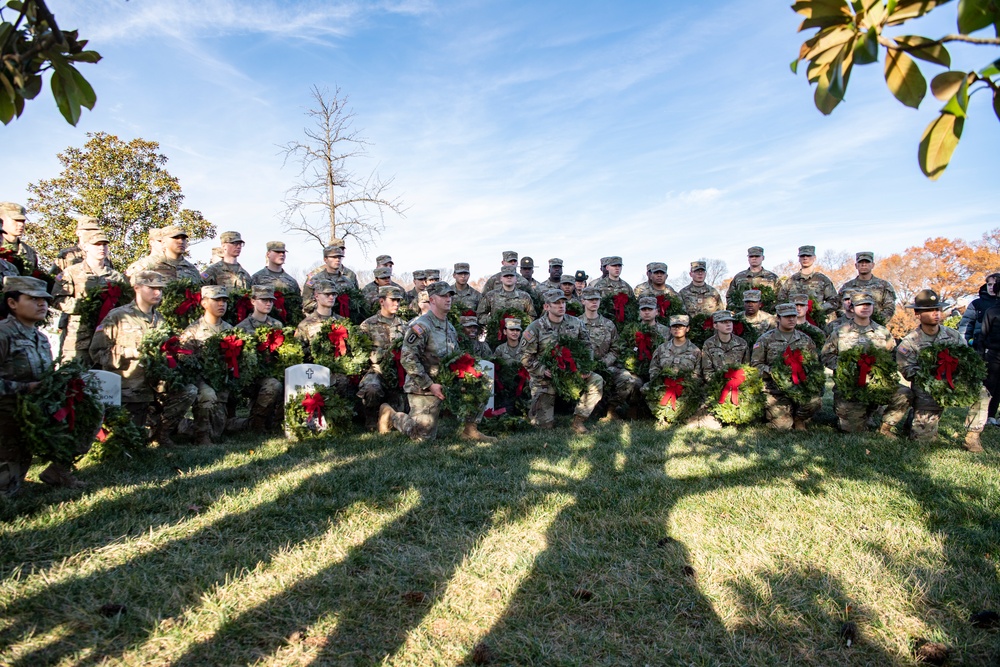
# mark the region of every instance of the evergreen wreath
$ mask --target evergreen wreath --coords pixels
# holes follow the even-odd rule
[[[490,312],[491,313],[486,325],[486,342],[494,349],[499,345],[506,342],[506,336],[503,325],[503,320],[510,318],[515,318],[520,320],[522,325],[522,330],[526,329],[533,320],[527,313],[522,310],[510,308]]]
[[[675,296],[667,294],[657,294],[655,297],[657,301],[657,322],[665,326],[669,326],[670,317],[674,315],[685,314],[685,309],[683,300],[679,295]]]
[[[354,415],[353,402],[337,393],[333,388],[319,386],[291,396],[285,406],[285,419],[284,424],[286,431],[299,440],[306,440],[340,435],[348,432]]]
[[[624,326],[614,344],[612,349],[621,367],[638,377],[649,379],[649,365],[654,352],[665,340],[655,327],[649,324],[641,322],[632,322]]]
[[[372,343],[370,338],[362,333],[356,325],[350,321],[340,320],[329,320],[310,341],[309,346],[313,363],[325,366],[333,373],[351,376],[359,375],[365,372],[369,366]]]
[[[590,347],[578,338],[562,335],[553,342],[545,346],[538,358],[545,369],[549,370],[552,376],[550,381],[558,396],[567,401],[577,401],[586,389],[588,381],[584,376],[594,372],[595,365]]]
[[[237,396],[251,386],[258,377],[258,360],[254,335],[235,329],[230,329],[211,336],[203,342],[197,354],[184,357],[181,362],[191,369],[189,377],[197,377],[217,391],[228,391]]]
[[[733,289],[733,298],[731,303],[739,304],[743,304],[743,295],[745,291],[755,289],[761,291],[761,309],[771,314],[775,314],[775,307],[777,303],[777,293],[773,287],[765,285],[754,287],[750,283],[741,282]]]
[[[661,424],[673,424],[685,420],[693,414],[702,402],[704,388],[703,384],[693,372],[664,368],[646,386],[643,391],[650,409],[656,421]]]
[[[495,390],[495,403],[512,407],[509,411],[519,414],[524,414],[528,410],[530,391],[529,385],[530,375],[520,362],[512,362],[498,358],[494,360],[496,377]]]
[[[488,435],[501,436],[533,430],[534,428],[526,417],[512,414],[507,410],[503,408],[497,410],[485,410],[482,421],[478,425],[480,431]]]
[[[14,417],[18,425],[22,440],[33,456],[70,468],[82,455],[77,453],[78,443],[90,444],[101,426],[104,416],[104,406],[100,399],[100,386],[95,378],[85,376],[85,367],[77,361],[61,365],[58,369],[50,368],[43,373],[35,390],[18,394]]]
[[[0,248],[0,259],[2,259],[13,265],[17,270],[19,275],[26,275],[25,272],[26,265],[23,257],[17,254],[9,248]]]
[[[758,369],[748,364],[741,365],[733,364],[726,368],[718,370],[707,383],[705,408],[720,422],[727,425],[747,425],[759,420],[764,414],[766,401],[763,380]]]
[[[100,461],[118,458],[122,456],[131,457],[132,453],[138,452],[147,446],[147,439],[144,431],[133,422],[131,415],[126,408],[119,406],[106,406],[104,416],[103,423],[95,438],[87,457],[93,460]]]
[[[811,338],[818,349],[822,349],[826,340],[826,334],[822,329],[807,322],[801,324],[797,324],[795,328],[809,336]]]
[[[200,286],[189,279],[169,281],[163,289],[163,295],[159,310],[165,321],[172,329],[183,331],[190,324],[198,319],[202,314]]]
[[[279,288],[274,289],[275,300],[271,315],[278,319],[287,327],[295,328],[304,318],[304,314],[302,308],[302,298],[300,294],[292,291],[286,291]]]
[[[626,322],[633,322],[638,320],[638,302],[636,298],[627,294],[626,292],[619,292],[602,296],[598,310],[599,313],[613,322],[618,326],[622,326]]]
[[[918,358],[918,369],[914,382],[930,395],[942,408],[951,407],[969,407],[978,401],[982,384],[987,372],[986,365],[982,358],[970,347],[958,344],[937,343],[920,350]]]
[[[576,317],[583,317],[584,311],[584,306],[580,303],[576,301],[567,301],[566,310],[566,314]]]
[[[154,386],[161,381],[165,382],[168,388],[173,388],[190,382],[188,375],[189,365],[180,363],[182,359],[193,354],[191,350],[184,348],[181,344],[179,336],[173,330],[166,326],[161,326],[148,331],[141,340],[139,348],[139,365],[145,369],[147,384]]]
[[[406,372],[401,363],[401,349],[404,338],[400,337],[393,341],[391,346],[380,351],[377,361],[380,371],[381,378],[387,391],[402,391],[405,383]]]
[[[814,351],[806,349],[794,349],[789,346],[785,348],[781,357],[770,365],[770,375],[775,384],[789,399],[798,404],[804,404],[823,393],[825,381],[825,371]]]
[[[445,396],[445,405],[459,421],[467,422],[476,419],[488,402],[491,392],[489,377],[477,367],[475,357],[463,351],[458,351],[442,360],[436,382],[442,385]]]
[[[289,326],[282,329],[272,329],[266,326],[256,328],[253,335],[254,345],[258,359],[259,377],[270,377],[283,381],[285,369],[292,366],[304,363],[304,349],[302,344],[294,335],[295,329]]]
[[[836,370],[834,372],[834,384],[837,394],[842,400],[870,405],[887,405],[898,388],[898,370],[894,354],[891,351],[870,346],[857,346],[838,354]]]
[[[711,314],[699,313],[690,318],[690,323],[687,338],[696,345],[699,349],[703,347],[708,338],[715,334],[713,318]]]
[[[75,312],[80,316],[81,328],[90,331],[94,331],[112,309],[129,304],[135,297],[134,289],[126,282],[115,282],[89,289],[77,302]]]
[[[373,314],[371,305],[361,292],[360,290],[352,287],[346,288],[339,288],[332,307],[334,313],[350,320],[352,324],[358,325]]]
[[[254,311],[253,305],[251,299],[251,290],[247,289],[239,289],[231,288],[228,293],[227,307],[224,315],[223,320],[233,325],[240,323]]]
[[[733,329],[733,334],[743,339],[751,350],[756,342],[760,335],[759,329],[753,324],[746,321],[744,313],[738,313],[734,316]]]

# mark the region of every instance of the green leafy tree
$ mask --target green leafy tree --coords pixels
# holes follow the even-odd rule
[[[6,125],[23,113],[25,101],[34,99],[42,89],[42,73],[51,70],[51,91],[61,113],[70,124],[76,125],[79,120],[82,108],[93,109],[96,102],[96,94],[91,86],[75,67],[73,63],[96,63],[102,59],[97,51],[85,50],[88,41],[79,39],[77,31],[62,31],[43,0],[10,0],[0,7],[0,120]]]
[[[26,231],[27,240],[45,259],[52,260],[60,249],[76,244],[76,216],[87,215],[97,218],[102,229],[108,234],[116,264],[126,266],[148,251],[148,229],[173,224],[179,225],[187,231],[192,242],[216,236],[216,229],[199,211],[180,208],[184,199],[178,179],[164,169],[169,158],[159,152],[159,143],[138,139],[125,142],[114,135],[100,132],[87,134],[88,140],[82,148],[70,147],[56,156],[64,168],[59,176],[29,184],[27,207],[35,218]]]
[[[928,84],[916,61],[921,60],[947,69],[932,78],[930,88],[933,95],[945,103],[938,115],[926,128],[919,144],[918,159],[922,171],[930,180],[936,180],[947,167],[962,135],[971,96],[984,91],[992,97],[992,109],[1000,120],[1000,58],[977,70],[952,69],[952,59],[944,44],[953,42],[1000,47],[1000,0],[961,0],[957,2],[957,32],[936,39],[917,35],[889,35],[885,32],[928,14],[952,0],[799,0],[791,8],[806,18],[798,30],[818,29],[817,33],[802,44],[798,57],[791,66],[794,73],[802,61],[808,62],[807,79],[815,86],[814,103],[824,115],[829,115],[845,96],[853,66],[871,64],[883,59],[885,80],[891,93],[904,105],[917,109],[926,95]],[[995,37],[974,37],[971,33],[992,29]]]

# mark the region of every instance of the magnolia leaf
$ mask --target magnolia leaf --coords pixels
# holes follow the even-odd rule
[[[850,42],[854,37],[855,33],[853,29],[842,27],[836,27],[821,31],[815,36],[806,42],[800,52],[800,58],[810,60],[814,60],[820,55],[835,49],[839,49],[846,43]],[[831,56],[831,60],[836,56]]]
[[[886,23],[887,26],[897,25],[907,20],[923,16],[938,6],[945,4],[951,0],[898,0],[893,11],[889,12],[889,17]]]
[[[838,16],[845,16],[850,20],[851,16],[846,3],[842,0],[801,0],[792,4],[792,8],[796,13],[800,13],[808,19],[814,18]]]
[[[947,101],[946,105],[942,109],[942,113],[949,113],[963,118],[967,116],[967,111],[969,98],[968,87],[968,79],[965,77],[954,96]]]
[[[15,106],[11,98],[6,93],[4,90],[0,90],[0,122],[6,125],[10,123],[15,116]],[[3,79],[2,75],[0,75],[0,79]]]
[[[991,77],[1000,74],[1000,59],[998,59],[983,69],[979,71],[980,76],[985,77]]]
[[[841,99],[835,96],[830,93],[830,69],[828,68],[819,78],[814,96],[814,103],[818,110],[825,115],[830,115],[837,105],[840,103]]]
[[[994,92],[993,103],[993,107],[998,120],[1000,120],[1000,89],[998,89]]]
[[[880,27],[887,17],[885,5],[883,4],[882,0],[874,0],[866,10],[865,14],[866,18],[865,23],[870,28]]]
[[[66,120],[66,121],[75,126],[79,121],[81,110],[80,105],[76,98],[76,91],[75,84],[71,78],[67,81],[57,69],[51,78],[51,90],[60,112]]]
[[[950,67],[951,62],[950,55],[943,45],[925,37],[908,35],[894,38],[896,42],[908,48],[907,52],[913,57],[947,67]]]
[[[959,0],[957,16],[958,29],[961,34],[967,35],[987,27],[1000,19],[1000,10],[992,6],[991,0]]]
[[[890,49],[887,53],[885,68],[885,77],[887,85],[894,96],[903,104],[912,108],[918,108],[927,91],[927,83],[914,60],[902,51]]]
[[[864,35],[859,35],[855,41],[853,57],[853,61],[859,64],[869,64],[877,62],[879,49],[877,32],[874,28],[870,28]]]
[[[799,62],[800,62],[799,59],[795,59],[790,63],[790,67],[791,71],[793,74],[797,74],[797,70]]]
[[[896,10],[897,4],[897,0],[888,0],[886,7],[887,14],[892,15]]]
[[[799,32],[815,28],[826,29],[834,26],[850,24],[852,19],[848,16],[827,16],[823,17],[805,19],[800,25],[798,29]]]
[[[88,109],[92,110],[96,102],[96,95],[93,89],[89,83],[77,69],[67,64],[67,69],[75,84],[79,94],[80,104]]]
[[[949,71],[936,75],[931,82],[931,90],[933,95],[939,100],[946,101],[954,96],[961,86],[967,77],[967,73],[958,71]]]
[[[942,113],[925,129],[919,146],[918,157],[921,170],[931,180],[937,180],[947,167],[961,136],[965,119],[948,113]]]

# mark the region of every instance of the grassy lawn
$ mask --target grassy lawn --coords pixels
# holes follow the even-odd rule
[[[948,645],[952,664],[1000,664],[1000,631],[977,629],[967,620],[971,612],[1000,608],[1000,432],[990,429],[984,437],[987,454],[970,455],[959,449],[959,414],[948,414],[941,443],[932,446],[837,434],[827,420],[803,435],[753,430],[655,430],[647,423],[598,425],[589,436],[573,437],[567,429],[511,435],[492,445],[468,445],[448,436],[431,445],[413,445],[401,437],[363,435],[311,444],[247,436],[220,446],[148,451],[131,460],[81,464],[86,493],[51,489],[32,483],[15,501],[0,501],[0,665],[461,665],[768,665],[913,664],[912,642],[922,638]],[[857,625],[857,640],[848,648],[839,632],[847,620]]]

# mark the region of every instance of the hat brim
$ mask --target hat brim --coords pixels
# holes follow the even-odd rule
[[[908,304],[903,307],[907,309],[918,310],[943,310],[950,307],[954,306],[955,302],[945,301],[936,306],[920,306],[913,304]]]
[[[47,292],[39,290],[26,290],[19,293],[37,298],[44,298],[50,301],[53,299],[53,296]]]

